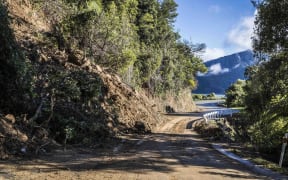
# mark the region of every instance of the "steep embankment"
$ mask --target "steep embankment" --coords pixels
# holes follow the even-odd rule
[[[156,110],[155,105],[151,104],[148,98],[144,95],[139,93],[128,85],[122,82],[118,76],[93,63],[90,59],[85,58],[84,53],[78,50],[74,50],[70,52],[58,48],[57,44],[62,35],[55,34],[55,26],[48,21],[44,12],[40,10],[42,8],[34,8],[28,0],[16,0],[12,1],[7,1],[6,6],[1,5],[1,13],[7,13],[6,8],[8,9],[10,18],[10,25],[0,27],[11,31],[11,37],[9,41],[1,41],[7,37],[1,36],[0,41],[9,47],[12,41],[16,46],[13,48],[0,49],[4,53],[7,49],[19,52],[19,59],[11,55],[11,60],[17,59],[23,66],[18,66],[17,63],[11,63],[17,72],[21,72],[22,81],[19,76],[14,78],[22,88],[18,91],[8,92],[7,96],[13,96],[16,92],[21,95],[21,99],[14,99],[15,102],[22,101],[16,109],[12,106],[1,110],[0,126],[1,152],[0,157],[5,158],[7,154],[28,153],[38,152],[39,148],[52,144],[63,143],[77,143],[90,144],[105,138],[117,135],[123,133],[132,132],[143,133],[153,131],[157,124],[161,123],[164,119]],[[4,107],[5,102],[1,102],[1,107]],[[7,116],[3,115],[8,113],[14,113]]]

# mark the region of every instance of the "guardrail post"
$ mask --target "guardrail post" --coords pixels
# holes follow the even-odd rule
[[[279,166],[282,167],[282,165],[284,157],[287,144],[288,138],[288,133],[285,133],[285,136],[283,137],[283,141],[281,154],[279,162]]]
[[[204,114],[203,117],[205,121],[206,124],[208,124],[208,120],[206,114]]]

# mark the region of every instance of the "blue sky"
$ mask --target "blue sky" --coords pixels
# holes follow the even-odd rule
[[[253,31],[255,9],[249,0],[174,0],[178,5],[178,16],[174,25],[175,30],[179,32],[182,38],[193,42],[194,43],[205,43],[207,46],[206,52],[201,56],[205,61],[244,50],[251,49],[251,38]]]

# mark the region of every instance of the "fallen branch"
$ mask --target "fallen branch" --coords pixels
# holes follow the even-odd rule
[[[50,144],[50,141],[47,142],[37,147],[36,151],[35,149],[35,154],[38,155],[39,155],[39,151],[44,147]]]
[[[55,100],[54,92],[53,90],[51,97],[50,110],[50,114],[47,120],[42,122],[40,126],[42,127],[44,125],[48,125],[54,115]]]
[[[35,113],[28,121],[31,123],[35,121],[39,116],[41,113],[42,107],[44,102],[44,98],[42,96],[40,104],[37,109]]]

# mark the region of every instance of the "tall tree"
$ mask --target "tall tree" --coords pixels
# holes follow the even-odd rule
[[[245,99],[246,110],[253,124],[250,128],[250,134],[255,144],[266,149],[272,149],[278,146],[281,142],[280,140],[284,133],[288,131],[288,103],[287,92],[288,85],[287,76],[288,66],[287,62],[288,56],[288,0],[263,0],[258,3],[254,3],[258,9],[255,23],[254,50],[256,53],[262,55],[259,57],[264,57],[264,63],[263,61],[257,65],[248,69],[247,70],[248,79],[246,89],[247,95]]]
[[[176,17],[178,16],[177,9],[178,5],[176,4],[174,0],[163,0],[161,4],[160,11],[160,15],[161,13],[162,18],[166,18],[170,25],[175,22]]]
[[[255,6],[258,8],[255,24],[255,29],[254,46],[254,50],[258,52],[271,53],[275,53],[288,50],[288,30],[287,32],[288,26],[288,0],[265,0]]]

